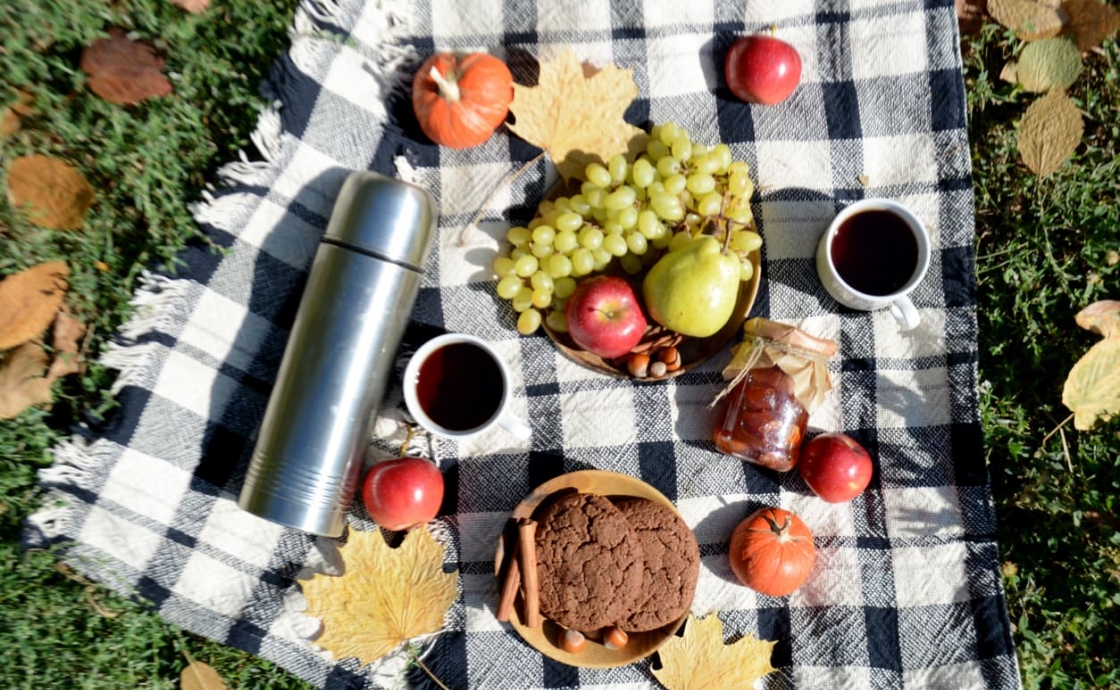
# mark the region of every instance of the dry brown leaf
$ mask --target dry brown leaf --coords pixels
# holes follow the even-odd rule
[[[194,660],[180,673],[180,690],[228,690],[228,686],[220,674],[208,664]]]
[[[81,69],[89,75],[89,86],[97,95],[110,102],[121,105],[132,105],[149,98],[167,95],[173,89],[163,72],[164,62],[149,45],[128,38],[121,29],[114,27],[109,30],[110,37],[97,40],[83,51],[80,62]]]
[[[761,641],[750,634],[729,645],[724,645],[722,620],[714,612],[701,620],[690,616],[685,625],[683,636],[670,638],[658,651],[662,668],[651,670],[658,681],[670,690],[718,690],[734,688],[751,688],[756,680],[775,670],[769,663],[776,641]]]
[[[80,171],[59,159],[38,154],[19,157],[10,164],[8,172],[8,195],[12,204],[25,210],[30,221],[41,227],[58,230],[76,229],[80,227],[88,210],[94,201],[94,190]]]
[[[81,371],[82,365],[79,349],[79,342],[86,332],[86,326],[80,321],[64,311],[60,311],[55,320],[52,335],[52,349],[55,355],[48,372],[48,377],[53,379]]]
[[[179,7],[192,13],[199,14],[206,10],[209,7],[211,0],[170,0],[171,4]]]
[[[1078,109],[1062,91],[1050,91],[1028,107],[1021,121],[1018,139],[1018,149],[1025,163],[1032,171],[1041,176],[1049,175],[1059,169],[1073,153],[1081,141],[1084,128],[1082,117]]]
[[[26,342],[8,352],[6,357],[0,364],[0,419],[12,419],[32,405],[52,401],[51,386],[54,380],[43,376],[49,361],[48,355],[39,342]]]
[[[1097,0],[1068,0],[1062,4],[1062,8],[1069,18],[1061,33],[1073,40],[1078,49],[1083,52],[1091,50],[1113,35],[1120,26],[1120,13],[1116,9]]]
[[[19,131],[21,127],[21,120],[18,114],[10,107],[5,107],[0,113],[0,139],[6,138]]]
[[[955,0],[956,10],[961,36],[970,35],[978,32],[983,25],[987,12],[988,0]]]
[[[1065,13],[1061,8],[1060,0],[988,0],[988,11],[994,19],[1004,26],[1013,30],[1020,39],[1028,41],[1055,36],[1060,32],[1066,19]]]
[[[342,576],[315,575],[312,579],[301,583],[308,605],[307,615],[322,619],[323,630],[316,643],[334,654],[335,658],[357,657],[364,665],[383,657],[411,638],[442,630],[445,614],[458,596],[458,572],[444,573],[443,568],[445,547],[437,542],[425,528],[418,528],[409,532],[400,547],[391,550],[379,532],[350,531],[348,542],[341,550],[345,570]]]
[[[1075,82],[1082,69],[1082,62],[1080,52],[1071,40],[1064,38],[1049,38],[1028,43],[1023,49],[1018,62],[1017,79],[1028,92],[1044,92],[1053,89],[1067,89]]]
[[[526,141],[546,150],[564,180],[582,175],[587,164],[594,161],[605,163],[614,155],[620,153],[636,154],[644,146],[645,133],[639,128],[625,122],[622,116],[638,93],[631,71],[609,65],[589,76],[574,52],[569,49],[553,60],[540,63],[538,86],[530,87],[514,84],[514,99],[509,108],[516,119],[509,129]]]
[[[41,335],[53,321],[62,304],[67,285],[68,268],[66,262],[54,261],[41,264],[8,276],[0,284],[0,350],[11,348]]]
[[[1077,314],[1076,321],[1079,326],[1103,336],[1103,340],[1095,344],[1072,368],[1063,387],[1062,401],[1074,414],[1074,426],[1080,430],[1089,430],[1099,421],[1107,421],[1120,412],[1120,301],[1106,300],[1090,305]]]

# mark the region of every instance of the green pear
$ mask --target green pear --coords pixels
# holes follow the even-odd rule
[[[733,253],[722,254],[722,246],[713,236],[701,235],[684,246],[661,257],[648,272],[643,284],[644,302],[651,318],[663,326],[686,336],[707,337],[717,333],[728,321],[734,309],[740,288],[740,262]]]

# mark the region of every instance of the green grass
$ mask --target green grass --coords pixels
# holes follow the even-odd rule
[[[1025,686],[1032,688],[1120,687],[1120,523],[1112,510],[1120,492],[1120,423],[1113,422],[1088,433],[1074,431],[1060,400],[1065,374],[1098,337],[1076,328],[1072,316],[1095,299],[1118,298],[1120,235],[1120,77],[1120,50],[1114,42],[1090,56],[1071,94],[1086,116],[1086,136],[1074,160],[1051,178],[1039,180],[1021,165],[1015,147],[1015,127],[1033,96],[997,79],[1002,66],[1022,45],[993,25],[971,41],[966,73],[975,179],[980,290],[981,412],[1000,525],[1005,578]],[[68,258],[73,273],[69,305],[94,331],[87,354],[92,360],[125,317],[140,269],[167,261],[199,232],[186,209],[220,166],[248,144],[260,105],[258,85],[288,41],[286,32],[297,0],[222,2],[196,18],[161,0],[95,1],[17,0],[0,4],[0,101],[10,102],[15,87],[34,93],[36,112],[0,150],[0,168],[23,152],[46,152],[78,164],[98,191],[98,201],[80,232],[49,232],[35,229],[0,198],[0,275],[52,258]],[[180,631],[164,622],[141,601],[125,599],[79,578],[48,552],[23,552],[19,541],[22,522],[39,504],[35,472],[51,463],[49,450],[83,415],[105,416],[114,405],[106,395],[113,374],[94,365],[81,377],[71,377],[56,387],[56,404],[0,424],[0,599],[5,615],[0,644],[8,656],[0,667],[0,688],[174,688],[188,656],[214,665],[235,688],[306,688],[305,684],[267,662]],[[155,43],[176,78],[174,95],[125,109],[92,97],[76,67],[81,49],[116,23]]]

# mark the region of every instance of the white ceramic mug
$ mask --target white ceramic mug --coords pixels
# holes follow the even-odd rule
[[[403,396],[408,410],[419,425],[431,433],[447,438],[463,440],[478,436],[498,425],[519,439],[530,438],[532,431],[527,423],[509,411],[512,387],[511,374],[507,365],[489,343],[473,335],[454,333],[448,333],[433,338],[421,346],[411,358],[403,374]],[[420,401],[418,386],[423,365],[435,353],[443,347],[461,343],[470,344],[489,355],[496,367],[496,375],[501,379],[495,383],[499,387],[500,399],[493,413],[479,424],[466,429],[454,429],[448,428],[433,420]]]
[[[871,311],[887,308],[899,323],[902,330],[914,329],[920,322],[920,315],[908,295],[925,277],[930,261],[930,241],[928,233],[914,213],[900,203],[885,199],[866,199],[853,203],[842,210],[833,220],[819,241],[816,257],[817,274],[828,294],[841,304],[853,309]],[[917,258],[911,274],[901,287],[883,295],[861,292],[843,279],[834,262],[833,253],[833,243],[842,225],[857,214],[870,211],[887,211],[897,217],[912,234],[917,247]]]

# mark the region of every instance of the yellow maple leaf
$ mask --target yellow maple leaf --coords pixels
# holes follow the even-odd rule
[[[1094,345],[1072,368],[1063,387],[1062,401],[1074,414],[1074,426],[1079,430],[1089,430],[1100,420],[1107,421],[1120,412],[1120,301],[1107,300],[1092,304],[1081,311],[1076,317],[1078,325],[1105,337]]]
[[[390,548],[379,532],[350,531],[348,543],[340,549],[345,573],[341,576],[316,575],[301,584],[308,603],[307,615],[322,619],[323,630],[316,643],[339,658],[356,657],[365,665],[386,655],[410,639],[442,630],[445,614],[458,596],[458,572],[444,573],[443,566],[445,547],[437,542],[425,528],[411,530],[397,550]]]
[[[517,120],[509,128],[525,141],[546,150],[564,180],[581,175],[589,162],[606,163],[614,154],[627,153],[632,157],[643,149],[646,136],[643,130],[624,121],[623,114],[638,92],[631,70],[609,65],[589,76],[573,51],[569,49],[553,60],[541,62],[537,86],[529,87],[514,83],[514,99],[509,107]]]
[[[723,644],[723,623],[714,612],[701,620],[690,616],[685,625],[683,636],[670,638],[658,651],[663,668],[651,670],[658,681],[670,690],[716,690],[752,687],[755,681],[776,669],[769,663],[776,641],[762,641],[750,634],[729,645]]]

